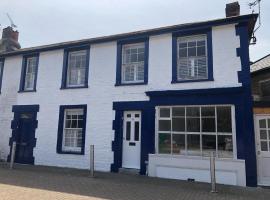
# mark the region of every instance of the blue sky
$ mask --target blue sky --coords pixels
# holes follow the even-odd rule
[[[233,1],[225,0],[205,0],[201,1],[197,0],[130,0],[37,0],[0,0],[0,24],[4,27],[10,24],[5,14],[8,12],[17,26],[20,33],[19,39],[22,47],[28,47],[48,44],[113,34],[133,31],[171,25],[225,17],[225,4]],[[261,5],[262,27],[256,32],[257,44],[250,47],[250,55],[252,62],[265,55],[270,53],[270,28],[269,24],[270,18],[270,1],[262,0]],[[240,0],[241,14],[247,14],[252,13],[247,4],[254,0]]]

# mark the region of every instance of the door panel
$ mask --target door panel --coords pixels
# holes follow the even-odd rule
[[[128,111],[124,113],[123,134],[123,152],[122,167],[125,168],[129,168],[140,169],[140,164],[141,144],[141,112],[137,111]]]
[[[266,115],[262,116],[255,116],[255,128],[256,140],[257,158],[258,178],[258,184],[261,185],[269,185],[270,187],[270,167],[269,169],[270,163],[270,115]]]

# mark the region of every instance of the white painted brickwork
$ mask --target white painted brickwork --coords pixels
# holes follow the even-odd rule
[[[235,35],[235,25],[227,25],[213,28],[213,67],[214,81],[187,83],[171,84],[172,64],[172,39],[171,34],[166,34],[150,37],[149,42],[149,81],[148,85],[128,86],[123,86],[115,87],[116,73],[116,41],[100,44],[92,45],[90,51],[89,80],[89,88],[85,89],[72,89],[60,90],[62,74],[63,58],[63,50],[58,50],[40,53],[37,82],[37,92],[18,93],[22,62],[22,56],[17,56],[6,58],[3,77],[2,92],[0,96],[0,143],[1,157],[6,158],[9,152],[8,140],[11,135],[10,124],[14,114],[11,111],[12,105],[40,104],[40,110],[37,115],[38,123],[38,127],[36,131],[37,144],[34,150],[35,164],[81,168],[89,168],[89,145],[94,143],[95,147],[96,170],[110,171],[110,165],[113,161],[113,153],[111,150],[111,144],[114,134],[112,127],[112,122],[114,118],[114,113],[112,106],[112,101],[136,101],[149,100],[144,91],[155,90],[171,90],[230,87],[234,87],[242,85],[238,82],[237,71],[241,70],[240,58],[236,56],[236,49],[240,44],[238,36]],[[56,153],[56,149],[59,109],[59,105],[73,105],[75,104],[87,104],[86,151],[86,155],[65,155]]]

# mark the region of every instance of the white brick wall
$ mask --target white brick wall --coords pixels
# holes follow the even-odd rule
[[[111,143],[113,138],[112,121],[114,118],[114,112],[112,106],[112,101],[136,101],[149,100],[144,92],[151,90],[174,90],[241,86],[238,82],[237,72],[241,69],[240,59],[236,55],[236,48],[239,47],[239,38],[235,34],[235,29],[234,25],[228,25],[213,28],[213,55],[214,81],[210,82],[202,82],[171,84],[171,65],[172,61],[171,54],[172,49],[171,34],[166,34],[150,37],[149,44],[149,81],[148,85],[129,86],[123,86],[115,87],[116,73],[116,41],[105,43],[92,45],[90,51],[89,82],[89,88],[85,89],[80,89],[60,90],[62,74],[63,56],[63,50],[58,50],[40,53],[37,86],[37,92],[31,93],[17,93],[20,79],[22,60],[22,56],[8,57],[5,63],[2,88],[2,93],[0,96],[0,132],[1,136],[0,145],[0,149],[4,153],[1,155],[5,157],[9,154],[8,140],[11,134],[10,123],[13,117],[13,113],[11,111],[12,105],[40,104],[40,111],[37,116],[39,124],[36,132],[37,144],[34,150],[35,164],[44,165],[62,166],[80,168],[89,168],[89,144],[95,144],[95,149],[96,169],[106,171],[110,170],[110,165],[113,161],[113,153],[111,150]],[[65,155],[56,153],[56,147],[59,111],[59,105],[68,105],[87,104],[86,148],[85,149],[86,155]]]

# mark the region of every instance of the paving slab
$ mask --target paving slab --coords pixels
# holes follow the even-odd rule
[[[266,188],[253,188],[221,185],[217,185],[218,193],[214,194],[210,193],[211,184],[156,178],[152,178],[145,176],[114,173],[98,172],[95,173],[95,178],[90,178],[90,172],[86,170],[81,170],[62,168],[37,166],[15,165],[13,170],[10,170],[6,164],[0,164],[0,200],[213,200],[250,200],[254,199],[259,200],[270,200],[270,189]]]

